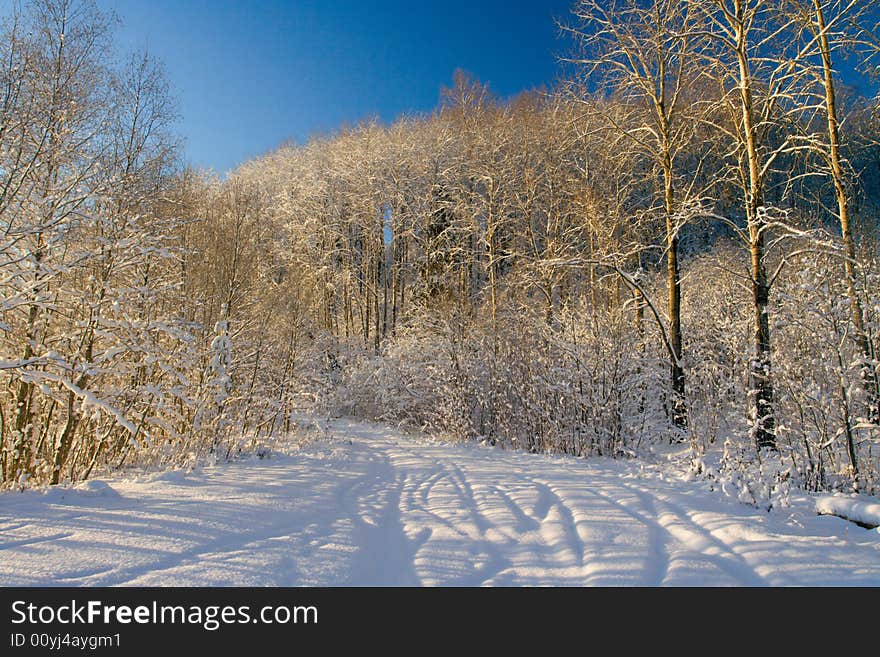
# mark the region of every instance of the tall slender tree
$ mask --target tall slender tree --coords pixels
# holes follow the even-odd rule
[[[624,121],[610,112],[605,114],[609,124],[629,139],[632,146],[640,150],[647,161],[658,194],[665,232],[666,280],[668,303],[668,333],[670,341],[671,417],[676,427],[687,428],[686,374],[684,369],[681,315],[681,287],[679,257],[679,235],[694,186],[682,183],[680,159],[693,144],[697,105],[688,90],[696,78],[697,56],[692,46],[690,3],[673,0],[603,2],[598,0],[581,0],[572,11],[578,23],[562,28],[575,37],[580,47],[580,54],[567,60],[577,65],[585,77],[582,84],[574,87],[579,98],[588,95],[598,73],[605,84],[630,111]],[[591,107],[600,109],[606,105],[593,103]]]

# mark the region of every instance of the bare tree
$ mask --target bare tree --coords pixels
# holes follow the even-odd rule
[[[584,77],[582,84],[573,90],[582,99],[599,77],[616,95],[618,101],[632,109],[623,121],[611,113],[604,115],[612,127],[624,135],[653,165],[651,169],[659,195],[664,220],[669,333],[672,349],[670,355],[671,383],[671,417],[676,427],[687,427],[687,409],[683,361],[681,315],[681,285],[679,269],[679,234],[693,194],[693,185],[682,182],[680,161],[692,149],[700,104],[690,92],[697,77],[697,56],[691,42],[698,38],[690,34],[692,9],[689,3],[665,0],[646,3],[630,0],[612,3],[583,0],[572,9],[578,24],[562,28],[575,37],[582,52],[568,61],[579,66]],[[601,110],[605,105],[593,103],[592,108]],[[692,172],[692,181],[697,180],[697,172]]]
[[[731,141],[747,224],[744,231],[733,227],[747,245],[749,253],[752,312],[752,356],[749,368],[749,413],[752,423],[751,432],[757,448],[776,450],[776,422],[771,364],[770,292],[774,277],[767,272],[768,231],[784,226],[783,217],[767,204],[765,195],[778,158],[792,149],[791,140],[792,130],[784,125],[800,108],[796,100],[798,86],[790,59],[783,51],[791,45],[786,43],[787,22],[778,20],[773,3],[762,0],[708,0],[694,3],[704,22],[691,32],[708,37],[715,46],[705,51],[706,60],[715,72],[721,93],[722,105],[729,114],[726,122],[717,121],[715,125]]]
[[[867,401],[867,418],[871,424],[880,424],[880,383],[874,362],[876,357],[865,326],[865,314],[860,293],[857,287],[857,259],[852,225],[851,196],[851,176],[848,164],[843,154],[843,137],[841,127],[841,113],[838,100],[839,73],[834,60],[835,54],[847,48],[857,51],[864,51],[864,36],[871,31],[869,15],[872,4],[860,1],[824,0],[790,0],[784,7],[796,27],[801,31],[803,44],[798,55],[798,65],[815,69],[817,74],[808,78],[819,82],[814,93],[825,123],[824,137],[815,133],[806,135],[805,142],[810,150],[818,154],[832,183],[843,247],[844,274],[856,341],[863,360],[859,370]],[[853,469],[857,469],[854,448],[850,446]]]

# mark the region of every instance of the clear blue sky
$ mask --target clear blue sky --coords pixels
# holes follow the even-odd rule
[[[115,10],[123,22],[117,39],[124,50],[146,47],[163,61],[181,109],[180,133],[186,138],[186,159],[193,165],[213,168],[222,173],[291,139],[301,142],[314,135],[375,114],[387,122],[404,113],[429,111],[437,104],[440,87],[451,83],[453,71],[460,66],[489,84],[502,97],[554,80],[557,70],[555,55],[565,53],[565,41],[559,39],[553,17],[566,18],[573,0],[98,0],[100,6]]]

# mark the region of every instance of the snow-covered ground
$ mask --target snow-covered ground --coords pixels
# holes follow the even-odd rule
[[[289,454],[241,461],[198,470],[93,482],[73,488],[0,494],[0,585],[469,585],[880,585],[880,533],[831,516],[817,516],[813,499],[796,498],[792,507],[766,513],[710,491],[705,483],[687,483],[636,463],[529,455],[476,446],[450,446],[408,436],[380,426],[338,419],[329,426],[331,437]]]

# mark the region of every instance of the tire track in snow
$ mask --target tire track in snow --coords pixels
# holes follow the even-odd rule
[[[494,524],[480,510],[473,488],[461,468],[453,462],[444,464],[451,475],[449,478],[457,489],[459,496],[465,504],[464,505],[466,510],[470,515],[474,524],[484,538],[490,529],[494,529]]]
[[[526,513],[520,505],[514,501],[512,497],[499,486],[492,486],[491,490],[505,505],[515,521],[515,528],[520,533],[526,533],[539,530],[541,526],[541,522],[537,520],[530,514]]]
[[[566,503],[563,498],[551,484],[537,479],[533,479],[534,484],[539,488],[539,501],[546,505],[546,509],[542,506],[540,514],[536,505],[536,513],[541,519],[542,534],[546,535],[546,526],[552,510],[556,509],[560,516],[560,522],[562,533],[562,539],[574,556],[574,564],[579,568],[583,568],[585,547],[577,531],[577,525],[573,511]]]
[[[413,565],[418,540],[412,541],[405,534],[401,520],[401,499],[406,477],[395,474],[387,459],[380,465],[374,466],[366,476],[345,492],[343,503],[353,524],[353,539],[358,548],[351,562],[351,575],[345,584],[353,586],[417,586],[421,584]],[[426,535],[423,531],[418,538],[423,542],[430,534],[429,528]]]
[[[484,511],[482,486],[473,484],[464,470],[447,458],[439,458],[395,443],[391,446],[384,440],[381,445],[383,453],[395,467],[416,469],[430,463],[429,474],[412,482],[412,491],[406,496],[407,504],[401,508],[405,524],[416,528],[428,521],[439,524],[427,537],[422,527],[420,536],[425,536],[414,556],[414,567],[427,566],[424,570],[443,568],[445,577],[438,580],[434,575],[428,577],[429,583],[447,585],[473,585],[475,580],[483,582],[510,565],[499,549],[499,541],[509,543],[516,540],[516,536],[510,536],[497,526]]]
[[[667,577],[670,561],[670,557],[664,536],[668,536],[668,532],[650,517],[634,510],[605,493],[601,492],[595,488],[589,488],[588,492],[618,510],[629,516],[645,527],[648,533],[649,547],[649,552],[645,555],[644,586],[661,586]]]
[[[188,475],[114,483],[121,496],[110,501],[73,495],[63,507],[35,495],[4,498],[9,511],[0,518],[0,582],[96,585],[479,585],[674,585],[859,584],[880,582],[880,545],[872,535],[847,533],[833,518],[817,519],[801,509],[796,526],[780,516],[762,516],[693,485],[639,479],[635,467],[619,462],[551,457],[410,439],[385,427],[349,421],[328,422],[328,440],[274,461],[223,465]]]
[[[643,500],[653,499],[655,503],[655,514],[658,523],[668,534],[693,551],[697,552],[743,585],[753,587],[766,587],[770,583],[761,576],[733,546],[717,537],[712,531],[693,520],[689,512],[671,501],[668,497],[661,494],[652,494],[644,489],[629,485],[621,484],[625,488],[629,489]],[[659,512],[656,510],[659,503]]]
[[[482,477],[467,472],[469,465],[480,467],[484,462],[459,464],[444,458],[432,461],[434,471],[423,479],[423,486],[431,491],[432,495],[423,494],[424,507],[410,505],[403,511],[438,521],[461,539],[468,539],[478,546],[478,551],[491,555],[484,567],[473,571],[472,575],[484,583],[491,583],[493,579],[508,580],[512,583],[522,578],[516,574],[527,566],[510,561],[511,550],[523,556],[523,549],[531,546],[542,554],[547,569],[565,571],[569,580],[575,571],[585,572],[589,568],[600,567],[586,559],[588,550],[579,530],[576,513],[565,499],[567,493],[560,487],[545,480],[520,472],[504,487],[496,483],[485,485],[476,482]],[[665,576],[668,559],[664,545],[662,528],[609,499],[603,499],[605,503],[624,511],[649,531],[650,554],[643,555],[648,584],[661,583]],[[411,465],[430,460],[430,448],[427,454],[397,444],[389,445],[382,441],[382,452],[393,462],[406,458]],[[514,486],[522,497],[534,492],[534,501],[519,503],[510,492]],[[444,487],[452,492],[454,502],[440,499]],[[436,511],[453,507],[458,512],[445,517]],[[430,553],[432,545],[429,538],[425,546]],[[384,451],[387,446],[395,452],[393,456]],[[596,546],[597,556],[606,546]],[[427,508],[429,501],[435,504],[434,510]],[[466,514],[468,521],[462,522],[461,513]],[[583,583],[581,578],[568,583]],[[475,537],[471,528],[479,532]],[[585,525],[589,517],[580,522]]]

